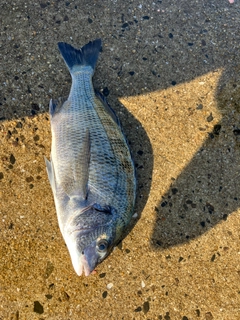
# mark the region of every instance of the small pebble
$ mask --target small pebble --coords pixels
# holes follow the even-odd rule
[[[14,164],[16,160],[13,154],[11,154],[10,157],[10,163],[13,164]]]
[[[44,313],[44,309],[42,305],[41,305],[39,301],[34,301],[34,310],[33,311],[39,314],[40,314]]]
[[[207,312],[205,315],[205,319],[208,320],[214,319],[213,318],[213,317],[211,313],[212,312]]]
[[[141,287],[143,288],[147,285],[145,285],[144,281],[141,281]]]
[[[221,125],[220,124],[216,124],[218,125],[215,125],[213,129],[213,133],[216,135],[219,135],[221,129]]]
[[[213,119],[212,113],[210,113],[210,114],[207,118],[207,122],[211,122]]]
[[[21,122],[18,122],[16,126],[16,128],[22,128],[23,126]]]
[[[234,129],[233,132],[235,136],[236,136],[240,135],[240,129]]]
[[[100,279],[101,278],[104,278],[106,275],[106,273],[103,273],[99,274]]]
[[[150,305],[148,301],[145,301],[143,305],[143,311],[145,314],[149,311],[150,307]]]
[[[38,104],[36,103],[32,103],[32,105],[31,106],[33,110],[39,111],[40,109]]]
[[[138,307],[133,311],[138,312],[142,311],[142,309],[140,306]]]
[[[129,27],[128,26],[129,24],[127,22],[123,24],[122,27],[123,28]]]
[[[175,195],[178,191],[178,189],[176,188],[172,188],[172,193]]]
[[[214,262],[215,258],[216,260],[216,255],[214,253],[213,256],[211,258],[211,262]]]
[[[204,105],[200,104],[195,108],[198,110],[204,109],[203,108],[203,106]]]
[[[109,290],[113,287],[113,283],[109,283],[108,285],[107,283],[107,289]]]

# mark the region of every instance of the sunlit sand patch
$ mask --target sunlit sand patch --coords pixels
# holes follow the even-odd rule
[[[150,199],[152,203],[167,191],[171,184],[173,179],[177,178],[188,164],[207,138],[222,117],[221,113],[218,109],[217,102],[215,97],[217,85],[222,72],[221,68],[213,72],[206,74],[187,83],[174,86],[165,90],[161,90],[138,96],[132,97],[121,98],[120,101],[137,119],[142,124],[148,135],[153,148],[153,154],[154,164]]]

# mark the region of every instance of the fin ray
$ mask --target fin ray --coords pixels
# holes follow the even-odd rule
[[[49,180],[53,193],[54,195],[56,191],[56,186],[54,170],[52,161],[51,160],[49,161],[44,155],[45,165],[46,163],[46,168]]]
[[[91,66],[94,71],[95,67],[101,47],[101,39],[97,39],[93,41],[91,41],[80,49],[75,48],[69,44],[62,42],[58,42],[58,47],[63,58],[67,66],[71,73],[75,65],[76,66]]]
[[[97,98],[101,101],[105,109],[112,118],[114,121],[120,128],[122,130],[121,124],[120,121],[115,112],[112,108],[107,101],[107,100],[104,95],[102,95],[99,91],[95,90],[95,94]]]

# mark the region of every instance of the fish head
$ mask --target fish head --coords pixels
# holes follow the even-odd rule
[[[111,251],[115,243],[116,229],[116,221],[114,212],[109,207],[100,211],[99,207],[93,206],[92,207],[82,213],[82,211],[74,220],[72,226],[65,237],[65,239],[71,258],[74,269],[79,276],[84,273],[87,277],[95,269],[97,265],[107,257]]]

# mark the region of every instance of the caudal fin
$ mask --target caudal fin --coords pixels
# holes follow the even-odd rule
[[[62,42],[58,42],[58,47],[71,74],[74,70],[72,69],[78,69],[78,67],[83,66],[91,66],[94,71],[95,67],[101,47],[101,39],[97,39],[93,41],[91,41],[80,49],[75,48],[69,44]]]

